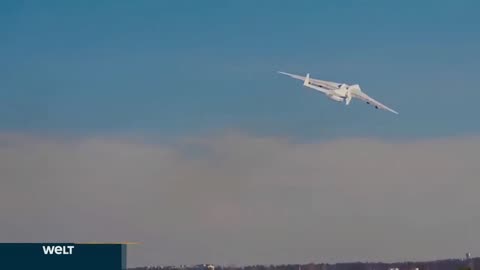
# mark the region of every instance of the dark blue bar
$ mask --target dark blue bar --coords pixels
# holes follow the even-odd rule
[[[126,245],[120,244],[86,244],[64,243],[0,243],[0,269],[17,269],[24,270],[38,269],[63,270],[67,269],[72,270],[97,270],[126,270]]]

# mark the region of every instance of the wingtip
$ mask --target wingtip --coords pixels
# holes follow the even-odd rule
[[[386,109],[391,112],[398,115],[399,113],[396,111],[392,109],[387,107]]]

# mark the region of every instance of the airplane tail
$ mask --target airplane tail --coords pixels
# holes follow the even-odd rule
[[[304,81],[304,86],[308,86],[310,81],[310,78],[309,73],[307,73]]]
[[[345,104],[348,105],[349,105],[352,99],[352,96],[351,91],[349,88],[346,93]]]

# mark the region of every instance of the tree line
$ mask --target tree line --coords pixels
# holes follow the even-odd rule
[[[412,262],[390,263],[366,262],[337,263],[333,264],[317,264],[319,263],[301,264],[273,265],[230,266],[214,265],[215,270],[387,270],[391,269],[406,270],[473,270],[480,270],[480,258],[472,258],[468,260],[453,259],[432,261],[424,262]],[[209,265],[196,265],[192,266],[154,266],[131,268],[128,270],[213,270],[207,266]]]

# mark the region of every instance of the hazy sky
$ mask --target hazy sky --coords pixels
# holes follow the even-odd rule
[[[1,1],[0,13],[0,241],[138,241],[143,243],[128,250],[131,265],[207,263],[289,263],[364,260],[432,259],[480,253],[480,235],[473,230],[480,227],[480,176],[480,126],[475,108],[480,96],[477,82],[480,40],[479,1],[189,1],[84,1],[76,3],[56,1]],[[349,107],[326,99],[319,94],[302,87],[301,83],[275,73],[279,70],[345,83],[358,83],[369,95],[400,112],[400,116],[374,109],[354,100]]]

